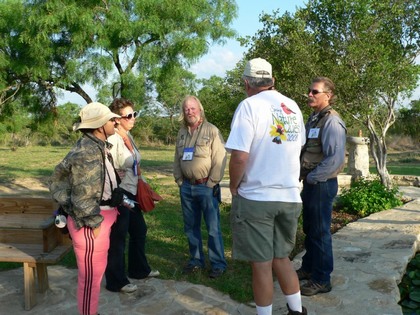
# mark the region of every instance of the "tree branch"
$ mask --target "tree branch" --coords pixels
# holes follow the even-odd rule
[[[86,102],[87,103],[91,103],[92,101],[92,99],[90,97],[77,82],[71,82],[72,86],[70,85],[60,87],[70,92],[72,92],[76,93],[82,97]]]

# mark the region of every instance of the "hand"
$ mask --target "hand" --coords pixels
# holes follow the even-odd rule
[[[96,227],[98,228],[91,229],[93,230],[94,238],[97,238],[98,234],[99,235],[101,228],[101,226]]]
[[[213,195],[217,200],[220,204],[222,200],[221,199],[221,189],[219,184],[217,184],[212,188],[213,190]]]
[[[238,194],[238,188],[230,188],[231,195],[233,196],[237,196]]]
[[[122,188],[118,187],[113,190],[111,198],[110,206],[115,207],[116,207],[122,204],[123,199],[124,195],[124,191]]]

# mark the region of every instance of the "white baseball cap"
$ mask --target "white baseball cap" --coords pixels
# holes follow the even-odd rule
[[[257,78],[272,78],[272,67],[270,63],[264,59],[260,58],[256,58],[250,60],[246,63],[243,75],[245,76]]]

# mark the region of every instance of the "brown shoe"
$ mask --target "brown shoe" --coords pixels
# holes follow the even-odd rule
[[[286,315],[307,315],[307,310],[306,308],[302,306],[302,312],[296,311],[294,311],[290,309],[288,304],[287,303],[288,314]]]
[[[298,279],[301,280],[310,280],[311,276],[311,273],[307,272],[301,268],[297,270],[296,269],[297,276],[298,274]]]
[[[209,274],[209,277],[213,279],[217,278],[221,276],[225,273],[225,270],[223,269],[212,269]]]
[[[317,295],[315,294],[322,293],[326,293],[331,291],[332,287],[330,283],[324,284],[317,283],[311,280],[309,280],[304,284],[300,286],[301,295],[308,296]]]
[[[198,272],[202,270],[202,267],[197,265],[189,264],[185,265],[182,272],[184,275],[189,274],[190,274]]]

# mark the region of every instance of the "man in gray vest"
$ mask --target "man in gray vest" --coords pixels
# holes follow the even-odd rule
[[[303,230],[305,234],[305,246],[306,252],[302,259],[302,266],[297,272],[299,280],[308,280],[300,283],[301,295],[310,296],[331,291],[331,274],[333,270],[333,263],[332,240],[330,229],[333,202],[338,190],[337,174],[344,168],[346,133],[346,127],[339,115],[331,106],[336,98],[334,94],[335,85],[329,78],[323,77],[314,78],[308,91],[308,104],[313,110],[305,126],[306,130],[306,142],[301,153],[301,171],[300,178],[303,182],[302,198],[303,206]]]

